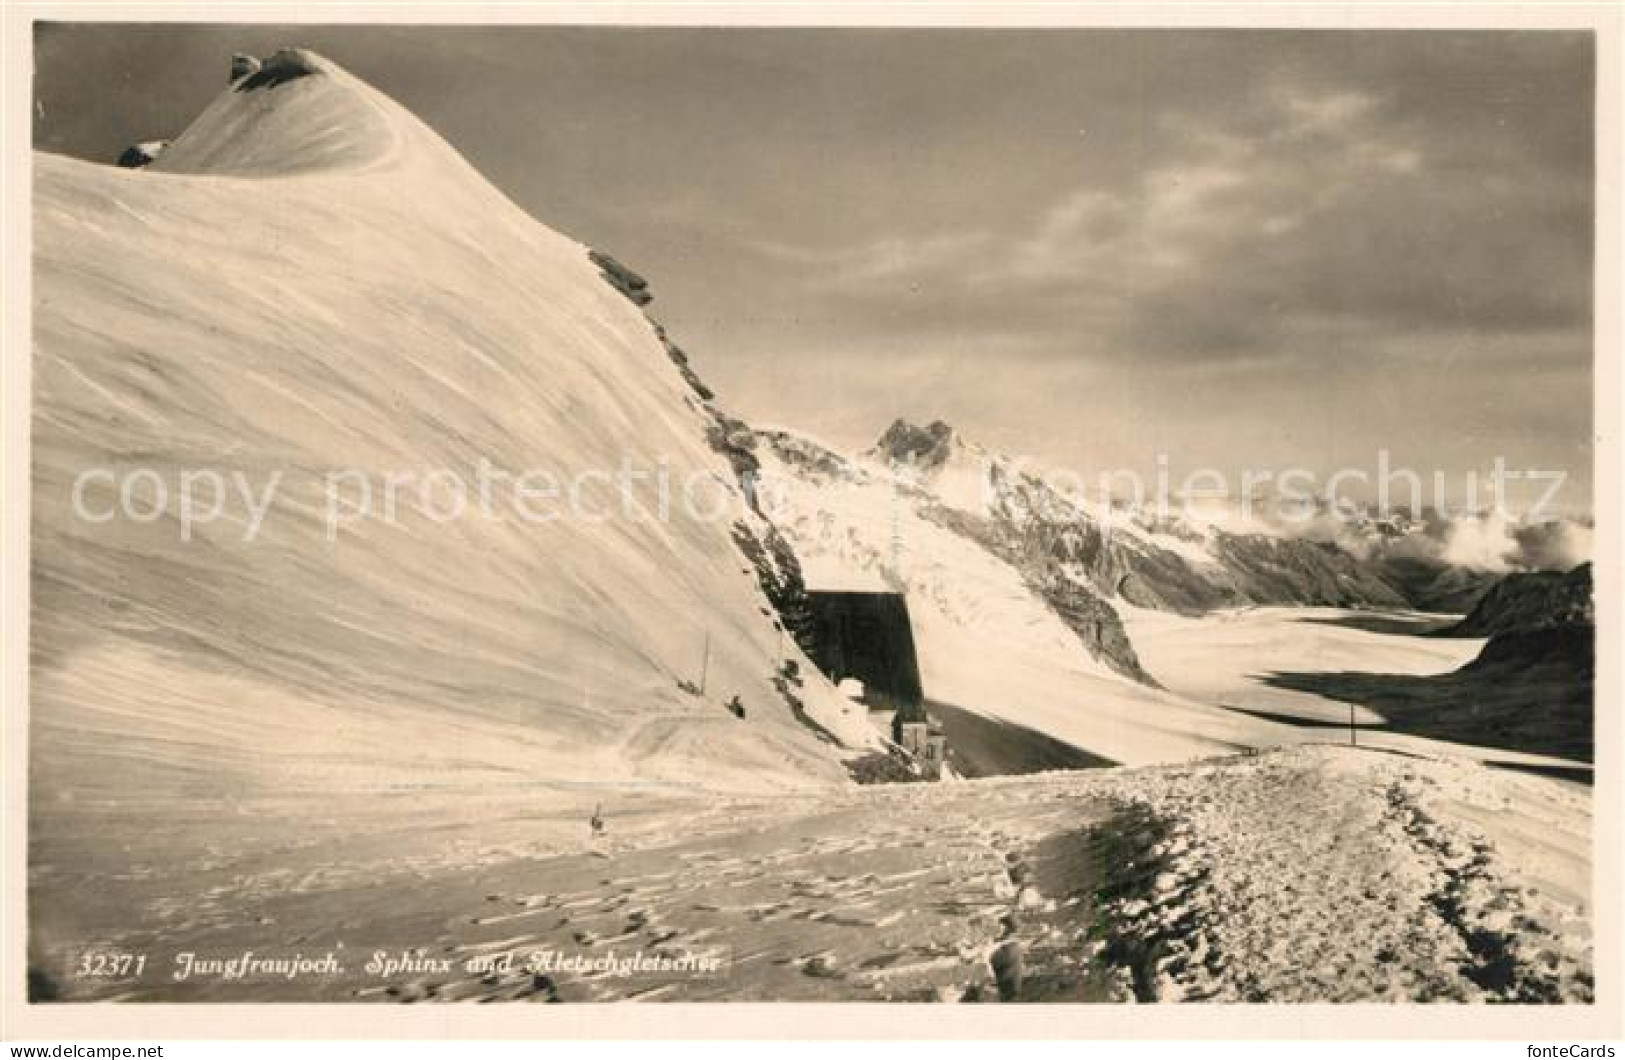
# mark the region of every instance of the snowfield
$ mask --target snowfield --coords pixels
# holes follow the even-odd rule
[[[868,726],[776,630],[756,578],[730,538],[730,524],[672,505],[670,518],[525,521],[506,505],[440,522],[414,500],[329,529],[329,485],[339,472],[345,514],[389,475],[472,474],[481,460],[512,476],[538,469],[563,482],[631,466],[699,477],[742,509],[730,465],[705,442],[709,422],[644,316],[603,281],[585,248],[525,216],[410,113],[321,58],[289,52],[281,84],[227,89],[149,169],[123,170],[41,153],[35,156],[33,475],[33,799],[50,827],[81,828],[99,801],[144,801],[156,826],[198,795],[329,794],[323,813],[358,812],[352,797],[414,785],[432,795],[535,780],[671,781],[717,788],[814,790],[845,782],[840,752],[795,718],[771,681],[786,657],[799,661],[808,713],[858,746],[874,741]],[[200,469],[273,498],[253,529],[231,486],[220,519],[183,528],[175,486]],[[136,472],[168,484],[167,508],[154,519],[109,518]],[[136,479],[134,511],[150,510],[153,479]],[[91,479],[73,509],[79,475],[99,468],[119,477]],[[750,711],[743,725],[723,705],[736,694]],[[681,690],[709,670],[706,697]]]
[[[159,857],[109,885],[120,900],[97,946],[151,955],[144,975],[78,980],[67,973],[81,940],[41,936],[42,966],[71,998],[431,1001],[479,1000],[1408,1001],[1584,1001],[1592,998],[1588,793],[1560,781],[1370,750],[1310,746],[1168,766],[847,790],[811,806],[793,800],[605,795],[609,838],[589,842],[583,819],[548,821],[559,803],[533,795],[528,826],[499,813],[484,830],[516,845],[403,859],[393,839],[337,846],[314,843],[258,873],[222,850],[199,862]],[[268,957],[341,953],[341,972],[311,977],[172,978],[180,954],[237,956],[246,950]],[[711,973],[621,972],[591,960],[707,955],[720,963]],[[84,885],[72,872],[51,872],[53,887]],[[368,971],[375,953],[398,961]]]
[[[1203,702],[1292,722],[1282,742],[1345,739],[1352,709],[1349,703],[1271,683],[1273,674],[1312,672],[1355,672],[1381,675],[1430,676],[1450,673],[1476,658],[1485,642],[1478,638],[1433,637],[1422,634],[1452,623],[1452,617],[1405,612],[1378,612],[1328,608],[1254,608],[1216,612],[1198,619],[1119,605],[1126,626],[1149,670],[1176,692]],[[1457,758],[1528,768],[1559,769],[1571,775],[1590,774],[1591,763],[1552,755],[1459,743],[1385,730],[1383,715],[1355,704],[1352,710],[1360,743],[1434,757]]]

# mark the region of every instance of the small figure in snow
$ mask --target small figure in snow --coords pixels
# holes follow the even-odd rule
[[[591,837],[595,840],[602,837],[605,831],[605,823],[601,811],[601,804],[597,804],[590,820]]]
[[[739,719],[744,719],[746,715],[746,711],[744,706],[738,695],[734,695],[726,705],[727,709]]]

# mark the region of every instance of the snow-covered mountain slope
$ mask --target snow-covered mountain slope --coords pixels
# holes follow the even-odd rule
[[[1201,508],[1165,512],[1117,508],[1060,488],[1013,459],[965,440],[940,420],[924,428],[896,420],[867,456],[879,463],[898,468],[956,512],[990,546],[1035,570],[1036,579],[1046,584],[1077,584],[1136,606],[1193,614],[1226,606],[1268,605],[1405,607],[1405,598],[1376,571],[1336,544],[1278,532],[1262,520],[1238,527],[1204,517]]]
[[[895,426],[876,448],[852,460],[783,429],[759,432],[764,506],[793,546],[812,589],[893,589],[907,593],[927,699],[1044,733],[1094,755],[1131,764],[1181,759],[1215,746],[1265,747],[1327,738],[1323,725],[1346,725],[1352,696],[1384,682],[1400,690],[1428,686],[1473,660],[1480,644],[1427,635],[1441,626],[1438,617],[1394,609],[1377,616],[1357,609],[1299,606],[1220,608],[1193,615],[1172,606],[1145,607],[1100,588],[1102,571],[1160,568],[1209,587],[1230,576],[1224,553],[1206,550],[1217,537],[1188,540],[1181,555],[1158,547],[1157,534],[1126,518],[1117,523],[936,425],[926,428]],[[1564,744],[1513,740],[1475,729],[1473,697],[1446,687],[1456,725],[1424,726],[1387,696],[1370,709],[1355,706],[1366,743],[1417,752],[1583,770]],[[1280,545],[1288,557],[1299,547],[1356,562],[1333,547],[1302,541]],[[1274,539],[1260,533],[1256,556],[1268,555]],[[1302,569],[1276,567],[1271,576],[1294,579]]]
[[[788,657],[800,663],[806,713],[857,745],[873,741],[866,723],[780,634],[751,564],[734,542],[735,522],[673,504],[664,520],[649,507],[628,517],[603,490],[622,466],[700,479],[743,511],[732,468],[706,439],[713,425],[646,318],[603,279],[584,247],[536,222],[484,181],[455,151],[399,106],[318,56],[291,50],[233,84],[148,168],[127,170],[35,155],[32,736],[34,803],[45,815],[88,813],[97,799],[200,797],[478,787],[496,781],[667,781],[740,790],[842,783],[841,750],[797,718],[772,680]],[[512,488],[497,477],[488,518],[470,492],[481,461],[509,477],[532,471],[583,484],[588,518],[567,513],[558,494],[530,505],[557,518],[521,519]],[[178,493],[185,474],[218,474],[220,518],[183,525]],[[418,484],[444,471],[468,486],[466,513],[451,520],[448,478],[421,504]],[[348,515],[370,489],[373,512],[329,528],[330,489]],[[411,476],[392,518],[385,516],[383,490],[387,475]],[[110,472],[82,483],[84,517],[74,512],[75,482],[93,468]],[[263,520],[250,518],[242,486],[263,502]],[[120,514],[122,485],[142,521]],[[748,711],[742,720],[725,708],[734,695]]]
[[[1295,740],[1294,729],[1180,698],[1134,678],[1099,654],[1075,618],[1058,607],[1027,571],[956,522],[941,499],[866,458],[846,459],[813,442],[779,431],[761,433],[762,504],[795,549],[811,589],[893,589],[907,594],[926,698],[1036,730],[1096,755],[1129,764],[1176,760],[1240,746],[1266,746]],[[1069,599],[1086,600],[1116,621],[1115,612],[1083,585],[1071,584]]]

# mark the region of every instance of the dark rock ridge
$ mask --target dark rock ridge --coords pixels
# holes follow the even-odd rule
[[[241,53],[237,53],[232,56],[228,83],[233,83],[259,72],[262,66],[260,60],[256,57]]]
[[[604,278],[617,290],[635,305],[642,307],[654,300],[647,280],[611,256],[598,250],[589,250],[589,257],[599,268]]]
[[[1462,637],[1492,637],[1507,633],[1536,631],[1565,626],[1594,625],[1595,619],[1591,564],[1586,562],[1565,573],[1549,572],[1516,573],[1504,577],[1485,593],[1472,611],[1462,622],[1448,630],[1444,635]]]
[[[996,519],[985,519],[929,501],[918,508],[921,516],[973,541],[1017,569],[1027,587],[1047,605],[1079,639],[1090,655],[1118,672],[1144,684],[1157,684],[1141,663],[1116,610],[1092,587],[1070,576],[1060,555],[1025,535],[1008,532],[1008,525]]]
[[[873,454],[884,463],[901,463],[924,469],[934,469],[946,461],[955,438],[953,428],[938,419],[923,429],[900,418],[893,422],[877,443]]]
[[[1463,615],[1471,611],[1491,588],[1505,576],[1500,573],[1474,570],[1447,564],[1437,560],[1390,554],[1378,561],[1382,577],[1403,594],[1413,608],[1424,611],[1455,615]]]
[[[247,74],[239,79],[233,78],[236,92],[251,92],[262,89],[269,89],[293,80],[326,72],[329,68],[325,61],[312,52],[302,48],[283,48],[266,59],[257,61],[255,68],[247,70],[252,63],[242,64]],[[235,75],[239,67],[236,56],[231,68]]]
[[[669,339],[665,327],[655,322],[654,329],[668,356],[690,387],[702,402],[709,402],[715,397],[714,393],[701,379],[692,367],[687,354]]]
[[[753,518],[736,520],[730,532],[735,546],[757,576],[758,583],[772,608],[778,628],[787,634],[805,652],[811,648],[812,622],[802,571],[791,546],[762,510],[757,493],[761,466],[755,451],[758,437],[748,424],[714,405],[715,395],[694,370],[687,354],[671,340],[664,325],[650,318],[651,329],[695,398],[690,399],[706,418],[706,442],[727,459]],[[647,280],[608,254],[589,249],[589,259],[599,267],[602,278],[635,305],[645,307],[654,299]],[[798,699],[785,683],[780,691],[797,717],[807,721]]]
[[[823,485],[845,481],[854,473],[853,465],[842,455],[799,436],[784,431],[764,430],[757,432],[760,439],[765,442],[777,457],[808,481]]]

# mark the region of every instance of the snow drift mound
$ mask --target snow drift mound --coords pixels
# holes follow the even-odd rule
[[[405,110],[317,55],[289,50],[238,78],[151,167],[130,171],[37,154],[35,196],[32,643],[34,806],[83,815],[96,800],[193,796],[452,788],[493,782],[660,779],[739,789],[840,782],[839,749],[791,710],[779,676],[787,660],[816,673],[778,628],[755,575],[716,509],[743,507],[728,461],[705,441],[710,422],[646,319],[600,277],[585,248],[526,216]],[[706,504],[657,510],[649,491],[629,510],[607,486],[621,468],[702,482]],[[810,675],[797,697],[819,726],[861,743],[869,730],[829,685]],[[219,517],[183,523],[180,483],[207,471],[222,488],[193,501]],[[529,504],[554,518],[521,518],[511,481],[530,471],[560,485]],[[482,509],[471,486],[481,465],[494,469],[493,501]],[[372,507],[332,532],[335,475],[345,509]],[[466,487],[463,515],[443,517],[456,479]],[[391,513],[382,494],[389,476],[407,477]],[[579,515],[564,504],[570,483],[581,485]]]

